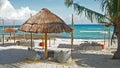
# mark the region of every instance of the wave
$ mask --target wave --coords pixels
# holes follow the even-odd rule
[[[82,32],[108,32],[106,31],[79,31]]]
[[[79,31],[82,33],[99,33],[103,34],[106,33],[107,34],[109,32],[105,31]],[[111,33],[112,33],[112,32],[111,31]]]

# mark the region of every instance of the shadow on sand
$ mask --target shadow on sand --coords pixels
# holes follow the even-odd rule
[[[71,44],[59,44],[57,48],[71,48]],[[78,48],[78,45],[73,45],[72,48],[74,49]]]
[[[15,43],[4,43],[4,46],[1,42],[0,46],[6,47],[7,46],[15,45]]]
[[[0,64],[10,64],[19,62],[21,59],[26,59],[28,56],[28,50],[18,49],[9,49],[5,50],[0,50]]]
[[[112,59],[112,55],[98,54],[93,54],[81,53],[78,51],[73,50],[72,53],[72,58],[77,59],[76,62],[76,63],[80,68],[81,66],[86,68],[88,67],[97,68],[119,68],[120,66],[120,61],[118,60],[114,60]],[[102,52],[102,51],[101,50],[101,52]]]
[[[84,47],[86,46],[87,48],[86,44],[82,43],[84,44],[77,45],[73,45],[73,49],[71,51],[73,52],[71,54],[73,59],[76,59],[75,63],[78,65],[78,68],[82,68],[80,67],[86,68],[90,68],[88,67],[93,68],[119,68],[120,66],[120,60],[114,60],[112,59],[112,55],[101,53],[102,54],[92,53],[82,53],[81,51],[85,50],[84,51],[88,50],[86,51],[93,50],[93,53],[95,51],[99,51],[103,52],[102,49],[99,48],[97,49],[96,50],[94,45],[92,48],[84,50]],[[72,44],[59,44],[58,48],[70,48],[70,45]],[[89,47],[89,44],[88,45]]]

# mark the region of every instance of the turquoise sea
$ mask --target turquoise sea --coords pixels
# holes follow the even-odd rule
[[[104,33],[106,33],[106,38],[108,38],[108,29],[107,27],[105,32],[104,30],[104,26],[99,24],[75,24],[74,27],[74,38],[77,39],[103,39],[104,37]],[[71,36],[71,35],[72,34],[68,33],[62,32],[64,33],[55,34],[61,36],[68,38],[72,37]],[[113,30],[113,26],[110,26],[110,36],[112,36]],[[3,26],[0,26],[0,39],[2,36],[2,30]],[[18,35],[23,34],[26,32],[19,31],[15,34]],[[16,28],[17,29],[21,26],[19,25],[13,26]],[[9,35],[9,33],[5,33],[5,37],[8,37]],[[7,26],[3,27],[5,28],[9,27]],[[68,26],[71,27],[71,25]]]

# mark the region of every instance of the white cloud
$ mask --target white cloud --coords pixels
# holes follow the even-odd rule
[[[0,18],[2,18],[7,19],[20,21],[21,20],[27,20],[30,16],[30,14],[34,15],[37,11],[31,10],[29,7],[25,6],[27,7],[22,7],[18,9],[15,9],[11,4],[9,1],[10,0],[0,0]],[[66,14],[62,12],[65,12],[63,10],[65,9],[61,10],[62,9],[59,10],[55,9],[57,10],[56,13],[57,14],[58,13],[63,20],[68,24],[71,24],[72,20],[72,19],[71,15],[72,17],[71,13],[74,11],[68,11],[68,8],[66,11],[67,13]],[[88,20],[83,16],[79,16],[74,13],[74,22],[75,24],[79,24],[92,23]],[[22,24],[23,22],[20,23],[20,22],[17,24]],[[8,24],[9,24],[11,23],[5,22]]]
[[[0,17],[2,18],[14,20],[25,20],[30,17],[30,14],[34,14],[37,12],[28,8],[30,7],[22,7],[19,9],[15,9],[8,0],[0,0]]]

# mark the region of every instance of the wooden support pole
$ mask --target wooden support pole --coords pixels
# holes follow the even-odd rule
[[[14,34],[14,45],[15,43],[16,37],[15,39],[16,35],[15,37],[15,31]]]
[[[15,43],[15,39],[16,41],[15,35],[15,31],[14,34],[14,45]],[[13,21],[13,24],[15,30],[15,21]]]
[[[105,46],[106,38],[106,26],[104,24],[104,44]]]
[[[11,40],[11,31],[10,33],[10,42]]]
[[[72,27],[71,38],[71,48],[72,50],[74,39],[74,25],[73,14],[72,15]]]
[[[51,47],[51,41],[49,37],[49,47]]]
[[[31,50],[32,48],[32,31],[31,33]]]
[[[108,48],[110,45],[110,25],[108,28]]]
[[[55,43],[55,36],[54,38],[54,45]]]
[[[2,31],[2,45],[4,45],[4,31]],[[2,19],[2,23],[3,27],[2,30],[4,30],[4,19]]]
[[[45,59],[48,58],[48,54],[47,45],[47,33],[45,33]]]

